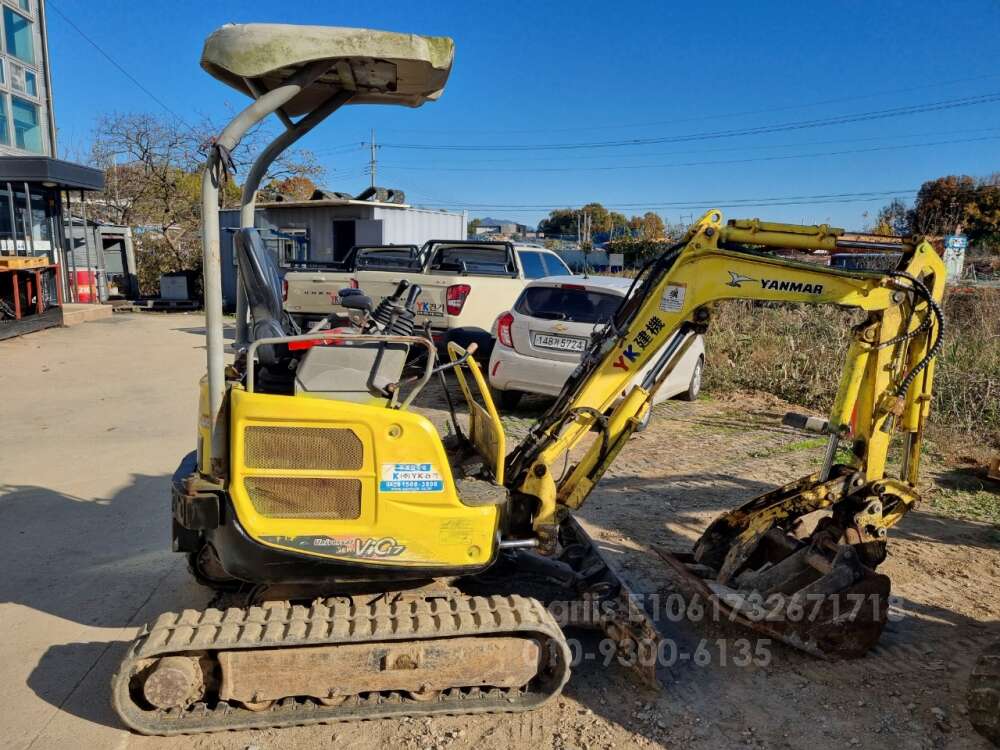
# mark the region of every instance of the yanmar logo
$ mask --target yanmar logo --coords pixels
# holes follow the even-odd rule
[[[729,271],[730,279],[726,286],[738,288],[743,288],[743,284],[747,282],[758,282],[763,290],[801,293],[805,294],[820,295],[823,291],[823,285],[805,282],[762,278],[758,279]]]

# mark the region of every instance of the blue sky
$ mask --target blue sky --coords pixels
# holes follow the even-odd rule
[[[369,130],[376,129],[380,185],[404,189],[410,201],[535,223],[551,208],[597,200],[628,215],[652,209],[674,222],[718,205],[731,215],[858,227],[894,195],[908,199],[924,180],[951,173],[983,175],[1000,170],[1000,12],[998,0],[810,3],[796,2],[495,2],[319,3],[57,0],[49,3],[50,42],[61,156],[72,158],[86,152],[93,123],[102,110],[163,112],[159,105],[94,50],[65,20],[69,19],[184,119],[223,118],[246,101],[204,73],[198,64],[203,38],[226,22],[275,22],[368,27],[454,37],[456,62],[444,97],[419,109],[364,106],[346,108],[303,140],[329,169],[328,187],[355,193],[366,186]],[[570,145],[658,139],[660,143],[518,150],[509,147]],[[967,106],[954,105],[992,95],[994,100]]]

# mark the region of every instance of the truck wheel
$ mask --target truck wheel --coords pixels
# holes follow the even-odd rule
[[[704,363],[704,358],[700,356],[693,370],[690,382],[687,390],[677,396],[679,399],[692,402],[696,400],[701,390],[701,382]]]
[[[973,668],[969,681],[967,699],[969,711],[969,718],[974,728],[982,735],[1000,747],[1000,641],[996,641],[986,648]]]
[[[498,392],[500,406],[506,411],[512,411],[517,408],[524,394],[520,391],[512,390],[504,390]]]

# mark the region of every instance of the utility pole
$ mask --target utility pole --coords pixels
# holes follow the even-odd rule
[[[373,189],[375,187],[376,179],[376,151],[377,147],[376,145],[374,128],[371,129],[370,148],[370,163],[369,168],[371,181],[370,184]]]

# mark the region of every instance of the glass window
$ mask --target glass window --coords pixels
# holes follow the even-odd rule
[[[0,57],[0,84],[6,84],[5,61]]]
[[[34,64],[34,48],[31,22],[23,16],[4,6],[3,13],[4,18],[5,44],[7,53],[12,55],[30,64]]]
[[[47,190],[31,184],[30,189],[31,217],[31,232],[35,241],[36,253],[40,250],[48,250],[52,239],[49,219],[54,207]],[[39,242],[44,243],[40,248]]]
[[[358,248],[355,263],[356,268],[370,270],[388,270],[403,269],[415,271],[420,271],[423,262],[415,245],[398,248]]]
[[[31,4],[30,0],[18,0],[19,7],[23,10],[29,13],[31,12]]]
[[[547,275],[553,276],[562,275],[572,275],[571,271],[565,263],[558,256],[542,252],[541,256],[546,267]]]
[[[37,105],[17,97],[11,97],[12,107],[12,118],[14,123],[15,139],[15,145],[19,148],[37,153],[43,153],[42,136],[42,131],[39,121],[39,111]]]
[[[6,183],[0,183],[0,253],[10,255],[15,254],[16,247],[11,220],[11,212],[10,197],[8,192]]]
[[[279,262],[282,267],[288,267],[299,261],[305,260],[308,256],[308,229],[302,228],[281,228],[275,233],[278,239],[279,257]]]
[[[6,145],[10,145],[9,127],[6,100],[6,96],[0,94],[0,143]]]
[[[548,275],[540,253],[521,251],[519,255],[525,278],[533,279],[543,277]]]
[[[28,213],[26,202],[26,195],[23,189],[23,183],[14,183],[13,187],[14,229],[15,245],[17,254],[27,254],[30,249],[30,244],[28,239],[31,219]]]
[[[37,86],[35,73],[26,70],[24,78],[26,94],[37,97]]]
[[[577,285],[563,285],[558,287],[539,286],[526,288],[515,305],[515,311],[523,315],[549,320],[560,320],[568,322],[594,324],[606,322],[611,318],[621,302],[622,298],[612,294],[594,291],[588,291],[585,287]]]
[[[26,86],[25,78],[26,70],[23,66],[16,63],[11,63],[9,67],[10,77],[10,85],[13,90],[24,93]]]
[[[502,245],[489,246],[477,245],[446,245],[436,250],[430,265],[430,270],[451,273],[469,273],[479,275],[511,275],[514,271],[509,261],[507,248]]]

